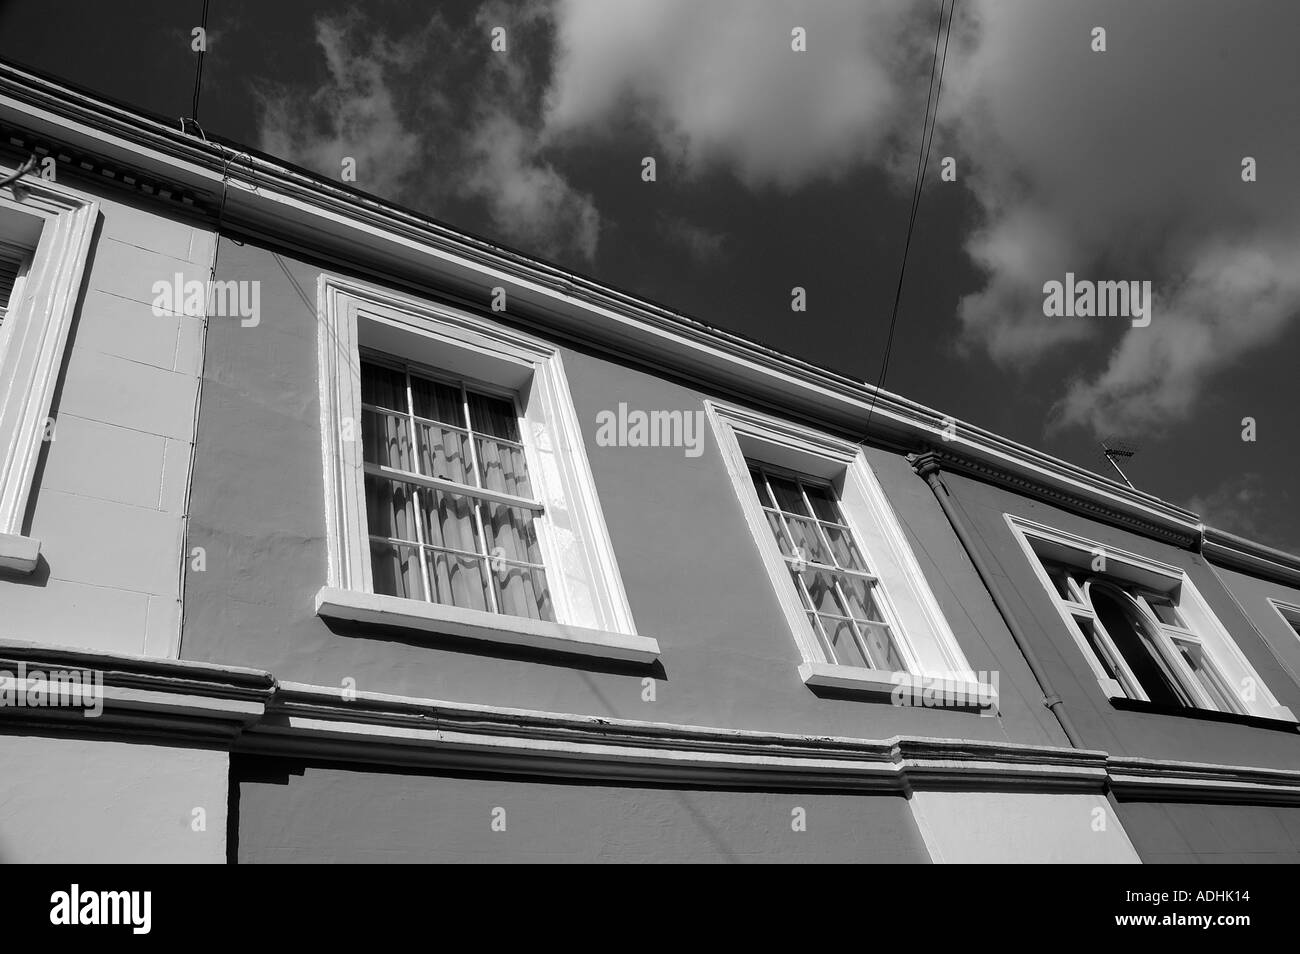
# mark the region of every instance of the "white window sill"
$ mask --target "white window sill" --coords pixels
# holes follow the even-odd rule
[[[1237,716],[1248,719],[1268,719],[1300,724],[1289,707],[1280,703],[1264,712],[1249,711],[1245,713],[1227,712],[1196,707],[1188,707],[1186,712],[1193,715],[1198,714],[1231,718]],[[1111,702],[1122,707],[1130,704],[1138,706],[1151,704],[1128,696],[1118,681],[1107,679],[1098,679],[1099,683]]]
[[[644,663],[656,662],[660,653],[657,641],[650,637],[631,635],[442,605],[324,586],[316,595],[316,612],[319,617],[398,627],[495,643],[594,657]]]
[[[38,563],[41,541],[15,534],[0,533],[0,569],[25,574],[29,574],[34,571]]]
[[[808,686],[860,692],[867,695],[887,696],[893,704],[932,708],[979,709],[984,714],[997,714],[999,700],[996,688],[992,685],[975,681],[836,665],[820,662],[805,662],[798,668],[803,681]]]

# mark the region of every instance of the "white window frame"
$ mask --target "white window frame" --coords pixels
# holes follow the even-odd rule
[[[1274,611],[1282,620],[1290,633],[1300,640],[1300,605],[1268,596],[1267,601]]]
[[[0,245],[18,251],[19,266],[7,305],[0,305],[0,350],[4,349],[5,323],[10,311],[16,310],[17,303],[21,301],[23,293],[23,287],[27,275],[30,270],[32,257],[31,250],[25,246],[13,243],[5,240],[3,230],[0,230]]]
[[[328,580],[316,597],[317,613],[324,617],[395,626],[504,644],[643,663],[659,658],[657,641],[637,634],[599,504],[559,350],[551,344],[466,311],[418,299],[334,275],[322,274],[318,282],[319,374],[328,549]],[[487,368],[524,383],[514,388],[530,482],[544,507],[537,524],[556,621],[537,620],[373,593],[362,457],[360,368],[362,347],[451,377],[491,382],[466,367]],[[442,361],[421,360],[418,353],[436,349]],[[375,336],[382,335],[386,346],[376,346]]]
[[[978,679],[951,630],[860,445],[747,408],[706,399],[705,408],[734,489],[803,662],[798,669],[805,684],[878,694],[895,692],[901,687],[919,690],[941,679],[946,689],[963,693],[966,698],[989,700],[996,709],[996,688]],[[763,510],[749,473],[749,459],[834,483],[843,517],[871,573],[880,580],[872,592],[882,605],[897,645],[910,670],[904,673],[833,664],[827,660]]]
[[[40,541],[22,535],[35,472],[47,429],[47,422],[77,306],[99,212],[98,203],[36,176],[26,176],[0,192],[0,217],[29,216],[31,231],[39,233],[26,271],[0,328],[0,569],[20,573],[32,573],[39,561]],[[15,170],[0,166],[0,177]]]
[[[1088,598],[1072,580],[1069,584],[1070,598],[1063,598],[1043,564],[1044,558],[1080,567],[1087,573],[1098,554],[1106,561],[1097,575],[1139,589],[1138,597],[1130,599],[1151,630],[1160,653],[1156,661],[1172,677],[1197,710],[1223,712],[1200,683],[1175,646],[1178,641],[1198,646],[1209,658],[1236,710],[1226,713],[1296,721],[1290,710],[1276,699],[1209,606],[1184,570],[1143,556],[1009,514],[1003,516],[1062,621],[1091,668],[1104,694],[1111,699],[1149,701],[1147,694],[1099,622]],[[1117,678],[1111,678],[1076,621],[1076,616],[1090,619]],[[1185,625],[1169,624],[1157,617],[1145,594],[1167,596]],[[1248,684],[1255,688],[1253,700],[1240,689]],[[1062,550],[1069,552],[1063,559],[1059,556]]]

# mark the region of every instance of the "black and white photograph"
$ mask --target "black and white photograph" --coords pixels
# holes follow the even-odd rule
[[[512,864],[1228,865],[1212,876],[1114,868],[1077,889],[1078,909],[1112,937],[1170,927],[1228,937],[1268,921],[1240,865],[1300,863],[1300,57],[1300,7],[1286,0],[129,0],[0,2],[0,863],[43,866],[24,924],[165,937],[189,879],[233,891],[273,883],[241,865]],[[931,868],[886,887],[913,920],[956,884]],[[1018,891],[1052,884],[1022,866]],[[992,881],[965,890],[1004,904]]]

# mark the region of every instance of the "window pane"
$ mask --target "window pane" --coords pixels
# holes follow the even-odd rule
[[[833,662],[840,665],[868,668],[872,668],[857,642],[851,622],[822,616],[818,616],[833,656]]]
[[[363,362],[361,366],[362,402],[375,405],[403,413],[407,412],[406,386],[404,372],[383,366]]]
[[[893,672],[906,672],[906,667],[896,645],[888,626],[860,623],[859,627],[872,660],[872,668]]]
[[[872,586],[869,581],[851,577],[841,576],[840,581],[841,588],[846,598],[851,615],[856,619],[884,622],[884,615],[872,592]]]
[[[773,507],[774,503],[767,491],[766,481],[762,473],[752,466],[749,470],[750,476],[762,506],[767,507]]]
[[[398,414],[362,410],[363,459],[367,462],[411,471],[409,431],[406,417]]]
[[[433,600],[439,603],[480,611],[491,611],[485,562],[482,558],[431,549],[426,552],[430,570],[431,585],[435,591]]]
[[[465,427],[464,410],[459,388],[426,379],[412,374],[411,379],[412,403],[416,415],[458,427]]]
[[[471,498],[457,494],[426,489],[422,494],[426,512],[424,526],[425,542],[434,546],[467,551],[473,553],[482,553],[481,547],[477,544],[474,511],[475,502]]]
[[[1074,619],[1092,650],[1108,677],[1120,683],[1122,688],[1123,683],[1110,659],[1109,654],[1098,637],[1093,621],[1087,617],[1075,616]]]
[[[813,508],[814,513],[819,519],[835,523],[843,523],[843,518],[839,511],[838,505],[829,487],[814,485],[804,484],[804,490]]]
[[[1168,625],[1183,627],[1184,625],[1176,608],[1168,598],[1153,595],[1146,598],[1147,603],[1160,621]]]
[[[1060,564],[1043,561],[1043,565],[1058,595],[1063,599],[1073,602],[1077,599],[1071,591],[1069,583],[1069,569]]]
[[[840,616],[849,616],[848,610],[841,602],[835,590],[835,575],[824,571],[807,570],[798,575],[803,581],[812,605],[808,608],[824,614],[829,613]]]
[[[420,445],[420,473],[426,476],[439,477],[470,485],[475,484],[470,474],[467,433],[417,421],[416,430]]]
[[[487,556],[501,555],[508,560],[541,564],[543,561],[532,512],[500,504],[485,504],[483,508],[484,531],[487,537]]]
[[[468,396],[471,426],[474,432],[520,443],[517,415],[513,402],[503,399],[469,391]]]
[[[838,566],[865,572],[867,568],[852,539],[848,530],[823,524],[821,527],[828,540]]]
[[[793,516],[786,516],[785,521],[796,552],[793,555],[806,561],[829,566],[834,566],[830,551],[823,542],[816,525],[813,521]]]
[[[1209,697],[1220,711],[1229,712],[1241,711],[1234,703],[1228,687],[1211,661],[1207,657],[1202,647],[1179,640],[1175,640],[1175,646]]]
[[[527,475],[523,448],[501,443],[490,439],[476,437],[476,449],[480,471],[481,485],[489,489],[531,499],[532,491]]]
[[[777,513],[770,511],[765,511],[765,515],[782,554],[785,557],[791,557],[793,554],[792,548],[789,542],[781,521],[781,517]]]
[[[369,532],[373,535],[410,541],[417,541],[415,500],[412,486],[402,482],[366,475],[365,480]]]
[[[504,561],[496,561],[493,565],[498,601],[503,614],[551,621],[554,617],[544,571],[538,568],[515,565]]]
[[[1150,700],[1156,703],[1172,706],[1191,706],[1191,700],[1168,671],[1149,630],[1133,606],[1108,590],[1090,584],[1089,588],[1092,605],[1101,623]]]
[[[424,599],[423,582],[419,564],[418,547],[371,540],[371,547],[373,587],[374,593],[411,599]]]
[[[803,501],[803,497],[797,485],[793,482],[784,478],[769,474],[768,480],[776,501],[778,508],[787,513],[805,516],[811,516]]]

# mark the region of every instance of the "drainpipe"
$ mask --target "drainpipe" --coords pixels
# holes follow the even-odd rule
[[[1027,639],[1015,615],[1011,611],[1002,591],[965,523],[940,476],[941,466],[938,458],[932,451],[919,455],[908,455],[908,460],[914,469],[929,485],[956,535],[965,549],[981,580],[1002,617],[1044,696],[1043,702],[1053,714],[1071,744],[1076,748],[1085,748],[1064,707],[1064,702],[1053,690],[1040,662]]]

